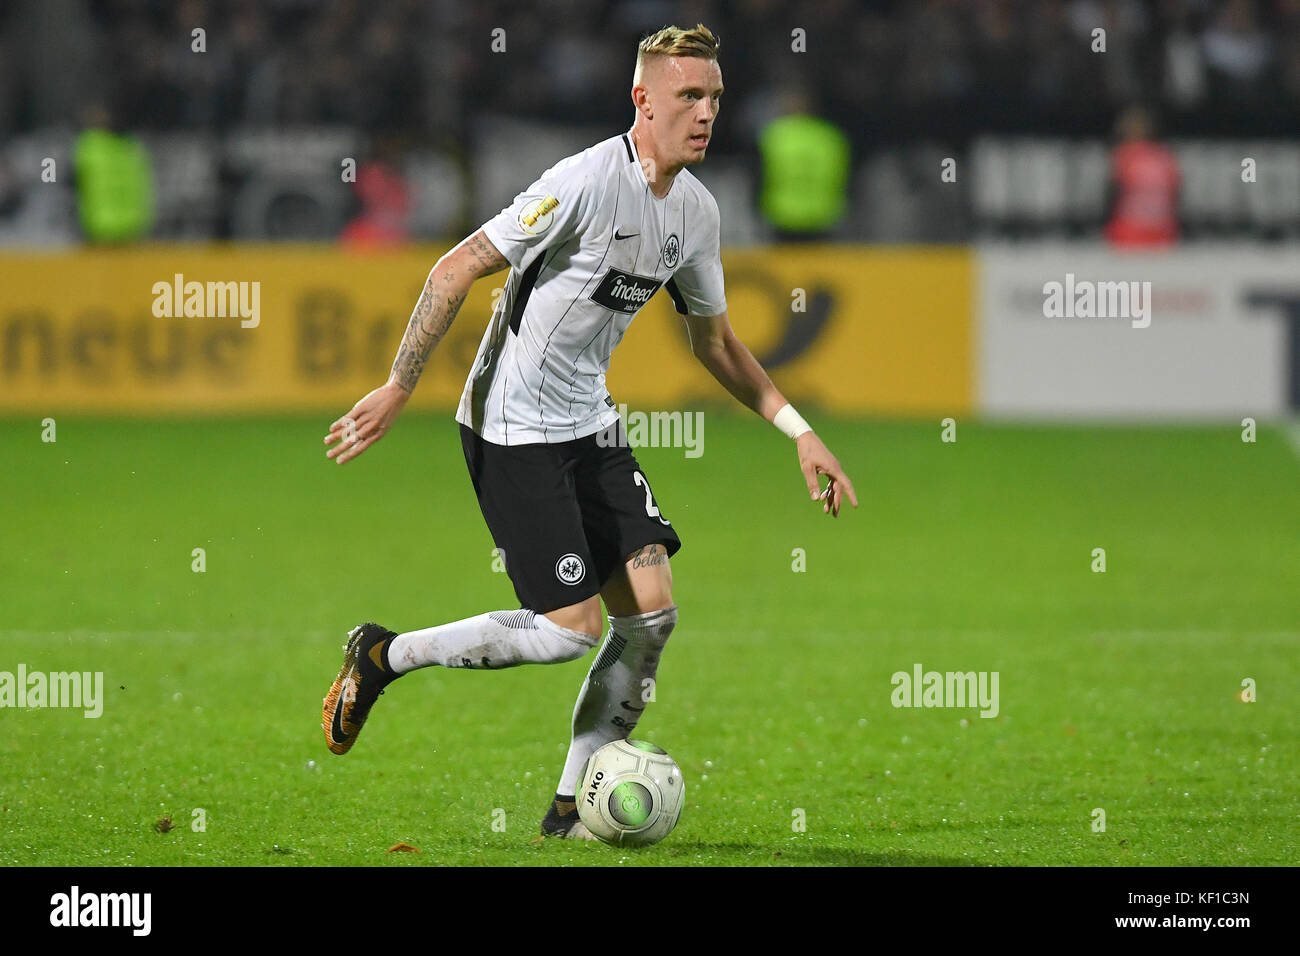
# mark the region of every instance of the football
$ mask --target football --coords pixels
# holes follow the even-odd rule
[[[599,748],[586,763],[580,777],[577,793],[578,812],[581,820],[596,837],[607,844],[621,846],[648,846],[661,840],[671,832],[679,819],[684,802],[685,788],[680,768],[664,750],[649,742],[627,739],[614,741]]]

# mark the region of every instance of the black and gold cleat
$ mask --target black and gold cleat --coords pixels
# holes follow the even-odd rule
[[[592,840],[596,839],[586,826],[581,822],[574,797],[562,797],[557,794],[541,824],[542,837],[557,837],[567,839],[577,839]]]
[[[353,629],[345,646],[345,658],[341,669],[323,702],[322,722],[327,744],[332,753],[343,755],[351,748],[365,721],[372,706],[387,685],[400,675],[392,673],[388,658],[389,643],[396,633],[374,623],[369,622]]]

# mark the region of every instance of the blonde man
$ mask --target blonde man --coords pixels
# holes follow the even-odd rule
[[[662,286],[687,321],[694,355],[732,395],[793,438],[811,498],[835,516],[846,499],[857,507],[853,486],[833,455],[785,399],[730,327],[724,293],[717,203],[687,168],[705,159],[723,91],[717,40],[703,24],[692,29],[664,28],[639,43],[632,90],[636,118],[630,130],[555,164],[499,214],[437,261],[417,302],[387,383],[367,395],[329,429],[327,456],[342,464],[360,455],[388,432],[476,279],[510,268],[457,409],[464,453],[483,515],[505,562],[521,607],[400,634],[369,622],[352,630],[342,669],[325,699],[323,725],[330,750],[347,753],[382,689],[400,674],[429,665],[486,669],[578,659],[601,642],[603,602],[611,625],[576,700],[570,749],[541,832],[547,835],[590,838],[574,810],[580,769],[598,746],[629,735],[645,706],[641,694],[677,621],[669,560],[682,545],[628,445],[604,379],[612,352],[639,309]]]

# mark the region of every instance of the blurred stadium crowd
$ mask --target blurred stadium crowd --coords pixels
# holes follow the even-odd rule
[[[630,77],[636,39],[666,23],[706,22],[719,36],[727,92],[708,160],[699,172],[724,207],[725,240],[740,244],[799,234],[864,241],[964,241],[983,235],[1101,235],[1113,196],[1110,150],[1118,115],[1131,104],[1144,103],[1181,169],[1180,217],[1183,235],[1295,236],[1300,221],[1300,0],[828,0],[804,5],[776,0],[684,3],[667,0],[555,0],[528,4],[495,0],[8,0],[0,9],[0,243],[38,245],[101,238],[375,239],[450,238],[483,220],[554,160],[631,124]],[[78,205],[76,167],[115,162],[108,138],[97,153],[78,142],[95,129],[130,138],[141,173],[139,222],[119,234],[97,232]],[[772,123],[793,113],[818,119],[814,149],[829,157],[804,188],[840,194],[811,225],[782,221],[781,203],[762,196],[784,167]],[[1223,164],[1258,154],[1269,159],[1254,198],[1243,200],[1213,186]],[[34,184],[46,157],[63,173],[52,183]],[[339,173],[347,157],[358,163],[355,183]],[[955,179],[938,176],[947,157],[957,159]]]

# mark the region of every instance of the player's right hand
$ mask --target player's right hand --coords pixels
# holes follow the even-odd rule
[[[370,392],[354,405],[351,411],[331,424],[329,433],[322,440],[329,447],[325,456],[335,459],[340,465],[359,455],[386,434],[409,398],[409,393],[395,384],[389,383]]]

